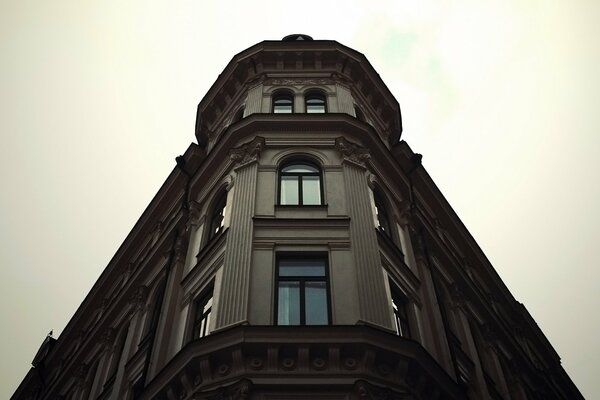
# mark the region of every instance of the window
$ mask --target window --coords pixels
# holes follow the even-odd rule
[[[211,284],[209,289],[195,301],[194,308],[194,315],[192,331],[192,339],[198,339],[207,336],[210,332],[210,326],[213,298],[213,288]]]
[[[288,94],[279,94],[274,96],[273,101],[273,113],[293,113],[293,97]]]
[[[223,192],[218,198],[213,207],[212,212],[210,216],[210,224],[209,239],[214,237],[223,230],[224,226],[224,217],[226,210],[227,192]]]
[[[313,93],[305,96],[305,107],[306,113],[326,113],[326,102],[325,97],[321,94],[317,93]]]
[[[322,205],[321,188],[321,174],[319,168],[313,164],[301,162],[297,162],[283,166],[280,172],[280,184],[279,188],[280,192],[279,201],[280,205]]]
[[[391,303],[393,311],[394,316],[394,320],[396,332],[399,336],[409,338],[410,334],[408,316],[406,308],[407,304],[405,299],[402,295],[398,287],[391,281],[389,281],[391,296]]]
[[[390,227],[389,218],[381,196],[376,190],[374,193],[375,208],[377,219],[378,228],[386,234],[391,237],[391,231]]]
[[[293,256],[295,257],[280,257],[277,264],[276,325],[329,325],[328,279],[326,259],[321,257]]]

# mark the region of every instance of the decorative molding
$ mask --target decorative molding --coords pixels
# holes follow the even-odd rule
[[[228,192],[229,191],[232,189],[235,183],[235,179],[236,175],[235,171],[231,173],[226,176],[225,180],[226,185],[225,188]]]
[[[310,85],[328,85],[335,84],[335,80],[330,78],[290,78],[281,79],[279,78],[271,78],[266,80],[265,81],[265,85],[280,86],[287,86]]]
[[[102,349],[102,351],[107,352],[111,351],[115,338],[116,333],[114,328],[109,328],[104,331],[104,332],[100,337],[100,342]]]
[[[363,168],[366,168],[366,163],[371,157],[368,150],[360,146],[349,141],[343,137],[338,137],[335,141],[335,147],[341,154],[344,160],[350,163],[354,164]]]
[[[145,285],[140,285],[137,289],[130,297],[130,304],[132,313],[143,310],[145,309],[148,296],[148,289]]]
[[[237,148],[231,150],[229,154],[231,161],[237,164],[235,168],[239,168],[257,161],[259,156],[261,152],[265,146],[265,138],[258,136],[250,142],[243,145]]]

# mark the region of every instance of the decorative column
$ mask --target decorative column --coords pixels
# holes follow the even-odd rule
[[[204,223],[206,217],[200,217],[200,204],[195,201],[191,201],[189,205],[189,211],[188,220],[186,223],[186,231],[189,235],[189,241],[183,274],[184,276],[196,265],[197,259],[196,257],[199,251],[202,240]]]
[[[480,359],[477,350],[472,332],[470,326],[466,308],[466,299],[461,289],[455,284],[452,287],[452,298],[455,311],[460,338],[465,346],[464,349],[469,356],[475,367],[475,376],[476,382],[472,386],[475,393],[475,398],[489,398],[486,381],[484,377]]]
[[[353,99],[350,91],[347,87],[340,84],[336,82],[337,106],[337,112],[341,113],[345,113],[350,115],[355,116],[354,105]]]
[[[124,347],[120,358],[112,393],[118,398],[124,398],[126,393],[129,388],[125,379],[125,366],[133,354],[135,354],[143,326],[145,311],[146,313],[146,303],[148,295],[148,288],[142,285],[137,288],[135,292],[131,295],[129,302],[129,325]]]
[[[420,235],[415,235],[413,246],[417,276],[420,278],[422,283],[419,288],[419,296],[423,301],[422,314],[425,321],[424,324],[427,328],[421,331],[422,344],[447,371],[451,376],[454,370],[448,342],[448,339],[445,334],[445,327],[441,312],[434,282],[434,271],[435,265],[431,265],[427,256],[423,237]]]
[[[231,215],[224,260],[222,282],[219,295],[215,305],[215,312],[216,318],[215,329],[220,329],[233,325],[247,323],[248,319],[248,303],[251,269],[253,230],[253,222],[252,218],[254,214],[256,193],[256,185],[258,169],[257,159],[265,145],[263,137],[256,137],[253,141],[230,151],[230,159],[237,164],[235,168],[235,189],[231,203]]]
[[[346,190],[346,196],[348,204],[348,212],[351,219],[350,230],[351,248],[355,266],[360,316],[360,321],[393,329],[389,311],[389,300],[386,295],[386,287],[382,273],[378,243],[373,218],[373,211],[370,199],[370,190],[368,184],[366,162],[370,157],[367,150],[348,141],[343,136],[336,139],[335,145],[343,158],[342,168]]]

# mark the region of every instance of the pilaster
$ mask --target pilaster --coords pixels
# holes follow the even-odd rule
[[[264,139],[258,136],[253,141],[231,151],[230,158],[237,164],[235,168],[235,189],[231,203],[231,223],[229,228],[225,253],[221,290],[219,294],[218,309],[215,310],[216,320],[215,328],[220,329],[227,326],[248,322],[248,298],[249,294],[252,253],[253,225],[252,217],[254,213],[256,193],[256,185],[258,169],[257,161],[261,151],[264,147]]]
[[[261,113],[262,111],[263,88],[263,84],[261,83],[248,90],[248,95],[244,111],[244,118],[254,113]]]
[[[361,321],[393,329],[391,319],[388,313],[389,308],[383,276],[381,272],[380,258],[375,227],[373,221],[369,189],[367,180],[365,163],[370,157],[368,151],[340,137],[336,139],[336,147],[343,156],[343,174],[346,187],[346,196],[348,200],[348,209],[351,220],[350,229],[351,245],[356,275],[360,316]]]

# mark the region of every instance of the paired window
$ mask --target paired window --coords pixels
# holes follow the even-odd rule
[[[194,315],[192,331],[192,339],[198,339],[207,336],[210,332],[210,327],[213,299],[213,288],[211,284],[209,289],[194,302]]]
[[[304,162],[294,162],[285,165],[281,168],[279,176],[280,180],[279,185],[279,205],[322,205],[322,194],[321,173],[318,167],[312,163]]]
[[[287,256],[278,258],[276,282],[277,292],[276,325],[328,325],[330,320],[329,315],[328,270],[325,257]]]
[[[294,112],[294,99],[293,95],[286,93],[281,93],[274,96],[272,102],[272,112],[276,114],[290,114]],[[315,113],[327,113],[326,100],[324,95],[320,93],[310,93],[305,96],[305,112],[310,114]]]
[[[409,321],[407,311],[407,303],[405,299],[402,295],[398,287],[390,280],[391,303],[393,311],[394,316],[394,320],[396,332],[399,336],[409,338],[410,336]]]
[[[223,192],[217,199],[213,207],[212,212],[210,216],[209,239],[210,240],[222,231],[224,227],[224,218],[226,210],[227,192]]]
[[[318,93],[310,93],[305,98],[305,107],[306,113],[326,113],[326,101],[324,96]]]
[[[293,113],[293,97],[288,94],[277,94],[273,99],[273,113],[277,114],[279,113],[286,114]]]

